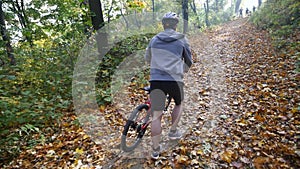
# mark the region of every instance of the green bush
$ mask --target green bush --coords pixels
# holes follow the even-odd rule
[[[16,156],[22,149],[33,146],[46,140],[43,138],[35,138],[33,133],[37,134],[41,137],[43,137],[42,129],[55,123],[63,114],[63,112],[71,106],[71,86],[73,69],[72,52],[76,53],[79,49],[79,45],[82,41],[77,41],[77,44],[71,44],[68,42],[63,43],[45,39],[34,41],[33,47],[26,43],[20,43],[15,45],[14,50],[14,54],[17,60],[17,66],[4,65],[0,67],[0,138],[0,163]]]
[[[96,80],[97,94],[97,101],[99,105],[108,104],[112,102],[110,87],[111,77],[114,73],[117,66],[128,56],[139,50],[145,50],[149,42],[149,38],[150,40],[154,34],[148,34],[144,35],[141,35],[129,37],[121,41],[114,45],[112,49],[104,56],[98,68],[97,76]]]
[[[300,2],[296,0],[288,0],[280,1],[274,0],[270,0],[265,3],[261,9],[254,13],[253,17],[251,17],[251,20],[258,28],[268,30],[271,34],[274,41],[274,45],[279,49],[283,48],[286,46],[297,46],[294,41],[290,39],[299,32],[300,28]]]

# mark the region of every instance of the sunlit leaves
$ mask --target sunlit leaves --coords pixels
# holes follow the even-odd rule
[[[127,2],[127,6],[132,9],[134,9],[138,11],[140,11],[146,7],[146,3],[142,1],[138,0],[130,0]]]

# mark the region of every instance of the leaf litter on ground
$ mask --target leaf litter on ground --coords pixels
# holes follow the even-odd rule
[[[299,143],[300,133],[299,100],[300,96],[299,85],[299,75],[295,70],[297,57],[293,57],[300,51],[278,51],[271,46],[271,39],[266,31],[257,29],[245,18],[233,21],[191,37],[190,41],[194,54],[195,63],[185,79],[185,89],[186,95],[184,112],[181,122],[182,128],[185,132],[185,137],[166,152],[156,161],[152,160],[145,154],[126,154],[119,150],[120,139],[115,139],[109,143],[104,140],[101,144],[97,144],[81,127],[73,123],[77,117],[73,112],[66,113],[60,122],[49,129],[48,141],[31,149],[24,151],[5,168],[300,168],[300,148]],[[118,109],[112,105],[98,108],[108,122],[101,130],[113,132],[120,136],[125,120],[124,115],[128,110],[125,103]],[[137,100],[133,100],[130,104],[135,104],[146,97],[139,92]],[[136,90],[132,85],[129,89],[130,97],[135,98]],[[150,146],[149,136],[147,134],[143,144]],[[106,148],[105,144],[113,145],[111,149]],[[163,131],[169,130],[166,123]]]

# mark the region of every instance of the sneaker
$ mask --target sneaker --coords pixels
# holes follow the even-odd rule
[[[151,158],[157,160],[159,157],[161,149],[162,151],[162,147],[160,144],[159,147],[157,149],[153,149],[153,151],[151,155]]]
[[[174,131],[170,131],[168,135],[170,140],[177,140],[182,138],[182,133],[178,130]]]

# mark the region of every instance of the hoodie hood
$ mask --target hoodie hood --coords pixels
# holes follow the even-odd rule
[[[177,40],[181,39],[185,37],[185,35],[177,32],[175,30],[169,29],[164,30],[166,31],[161,32],[157,35],[157,39],[158,38],[163,41],[168,42],[176,41]]]

